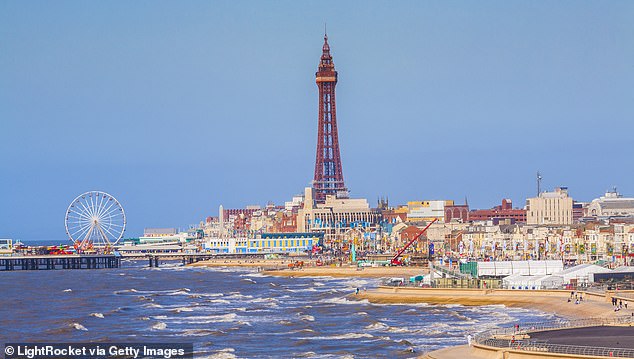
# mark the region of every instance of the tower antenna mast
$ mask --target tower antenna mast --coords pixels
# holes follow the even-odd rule
[[[537,195],[539,198],[539,196],[541,192],[541,183],[542,177],[539,171],[537,173],[537,178],[536,176],[537,182]]]

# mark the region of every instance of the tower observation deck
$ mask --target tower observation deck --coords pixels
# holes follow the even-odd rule
[[[324,202],[327,195],[335,195],[341,198],[348,198],[348,191],[344,184],[338,137],[336,114],[335,88],[337,81],[337,74],[330,51],[327,34],[325,34],[320,63],[316,75],[316,82],[319,92],[319,113],[317,147],[315,168],[313,184],[313,191],[315,200],[320,203]]]

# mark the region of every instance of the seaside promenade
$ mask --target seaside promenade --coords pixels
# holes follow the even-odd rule
[[[541,328],[530,328],[521,332],[508,332],[496,335],[490,333],[474,337],[471,344],[446,348],[427,353],[420,357],[426,359],[449,359],[454,358],[507,359],[550,358],[587,359],[613,357],[630,358],[634,357],[634,330],[632,318],[625,317],[606,319],[601,318],[560,323],[550,323],[556,327],[551,329]]]

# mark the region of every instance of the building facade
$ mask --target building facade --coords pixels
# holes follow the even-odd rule
[[[587,215],[591,217],[625,217],[634,216],[634,198],[625,198],[614,189],[614,191],[605,193],[605,195],[593,200],[587,207]]]
[[[334,241],[341,241],[346,232],[352,229],[359,228],[365,230],[374,230],[379,224],[381,217],[380,210],[370,208],[367,199],[343,199],[332,196],[327,196],[323,204],[313,201],[313,195],[312,188],[305,188],[305,199],[303,208],[298,211],[297,220],[297,232],[323,232],[327,243]]]
[[[495,219],[510,219],[515,222],[525,223],[527,220],[526,214],[526,210],[524,209],[513,208],[512,200],[508,199],[503,199],[501,205],[494,207],[490,209],[474,210],[469,213],[469,219],[473,221],[483,221]]]
[[[435,219],[442,222],[445,218],[445,206],[454,206],[454,202],[451,200],[426,200],[422,201],[411,201],[407,203],[408,212],[407,215],[407,220],[411,222],[426,221],[430,221]]]
[[[573,199],[569,197],[567,187],[558,187],[552,192],[541,192],[538,197],[527,199],[527,224],[532,225],[564,225],[573,223]]]

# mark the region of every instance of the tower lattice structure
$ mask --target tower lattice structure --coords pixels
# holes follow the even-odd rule
[[[321,59],[316,76],[316,81],[319,91],[319,119],[317,145],[316,159],[313,186],[314,199],[318,202],[324,202],[327,195],[335,195],[339,197],[347,197],[348,192],[344,184],[338,137],[336,114],[335,88],[337,81],[337,74],[330,51],[327,34],[325,33]]]

